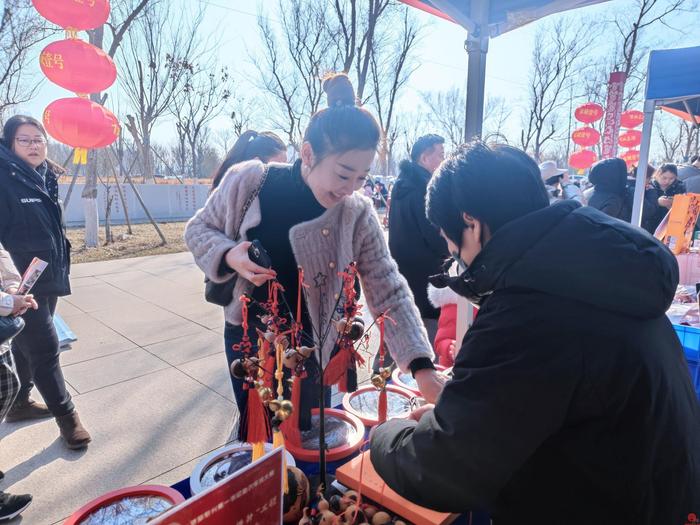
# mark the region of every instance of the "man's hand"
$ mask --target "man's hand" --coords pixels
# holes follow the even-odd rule
[[[248,249],[252,242],[242,242],[227,252],[225,256],[226,263],[243,278],[251,282],[257,287],[261,286],[266,282],[276,277],[276,273],[274,270],[265,268],[258,265],[251,261],[248,255]]]
[[[13,307],[12,316],[18,316],[22,315],[30,308],[36,310],[38,306],[33,296],[34,295],[12,295],[13,301]]]
[[[425,413],[434,409],[434,404],[427,404],[423,406],[410,413],[409,418],[417,422],[419,422],[421,418]]]
[[[445,376],[437,372],[437,370],[429,368],[418,370],[415,374],[415,379],[418,385],[419,390],[428,403],[435,403],[437,400],[444,387],[446,380]]]
[[[456,340],[452,340],[448,348],[449,355],[451,356],[453,363],[455,359],[456,359],[458,351],[456,345]]]

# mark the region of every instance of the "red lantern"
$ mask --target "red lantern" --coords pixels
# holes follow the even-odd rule
[[[77,31],[95,29],[103,25],[107,20],[109,16],[110,8],[109,0],[32,0],[34,6],[43,17],[65,29]]]
[[[569,160],[569,165],[574,168],[580,170],[587,169],[597,160],[597,156],[595,152],[591,150],[580,150],[570,155]]]
[[[623,147],[628,148],[639,146],[641,144],[642,136],[641,131],[635,130],[628,130],[620,135],[618,140],[618,144]]]
[[[578,107],[575,111],[575,118],[579,121],[588,124],[595,122],[601,119],[604,115],[604,111],[602,107],[598,104],[589,102]]]
[[[593,128],[589,127],[585,127],[575,130],[572,134],[572,139],[574,143],[581,146],[588,147],[592,146],[598,143],[600,139],[600,133]]]
[[[639,150],[633,150],[629,150],[625,152],[620,156],[626,163],[629,167],[638,165],[640,156]]]
[[[114,114],[102,106],[87,99],[77,98],[61,98],[48,105],[44,112],[43,121],[47,131],[51,136],[60,142],[76,148],[93,149],[107,147],[118,138],[120,129],[118,120]]]
[[[54,83],[73,92],[81,94],[98,93],[110,87],[116,79],[117,73],[115,65],[111,58],[102,50],[90,44],[78,39],[67,39],[51,43],[43,50],[40,56],[40,62],[41,68],[46,77]]]
[[[621,114],[620,121],[622,127],[625,128],[632,129],[637,127],[643,123],[644,119],[644,112],[637,110],[627,110]]]

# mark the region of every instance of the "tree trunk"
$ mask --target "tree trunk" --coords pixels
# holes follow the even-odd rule
[[[85,185],[82,194],[84,212],[85,230],[85,237],[84,241],[86,247],[97,247],[99,242],[98,227],[99,229],[99,221],[97,201],[97,166],[96,157],[97,153],[92,152],[88,156],[88,164],[85,171]],[[104,34],[104,26],[89,32],[89,39],[90,43],[101,49],[103,48]],[[101,94],[97,93],[90,96],[91,101],[101,104],[102,100]]]

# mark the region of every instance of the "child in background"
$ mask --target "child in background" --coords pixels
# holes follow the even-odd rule
[[[434,348],[437,359],[437,364],[448,368],[453,366],[458,349],[456,343],[457,303],[458,296],[453,290],[448,287],[439,289],[430,284],[428,287],[428,298],[433,306],[440,309],[440,313],[436,335],[434,342]]]

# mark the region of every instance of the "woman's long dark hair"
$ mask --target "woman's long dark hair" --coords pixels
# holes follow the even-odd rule
[[[14,151],[13,147],[17,134],[19,128],[23,125],[29,125],[38,129],[48,142],[48,136],[46,130],[40,121],[30,116],[24,115],[15,115],[7,120],[4,125],[2,138],[0,142],[9,149]],[[64,174],[66,170],[55,162],[50,160],[47,156],[46,163],[51,171],[60,176]]]
[[[32,117],[24,115],[15,115],[5,122],[3,129],[2,143],[8,148],[12,150],[19,127],[23,125],[30,125],[38,129],[47,140],[49,140],[47,134],[41,122]]]
[[[214,175],[212,183],[212,190],[218,187],[225,173],[235,164],[256,158],[266,163],[273,157],[282,152],[286,152],[286,146],[279,136],[271,132],[264,131],[259,133],[253,130],[248,130],[242,133],[228,153]]]

